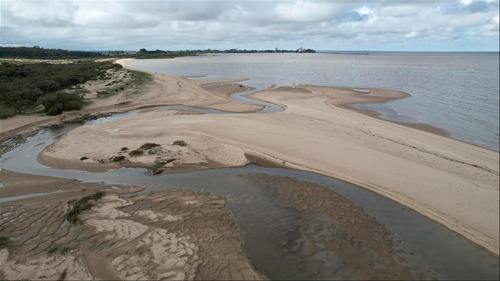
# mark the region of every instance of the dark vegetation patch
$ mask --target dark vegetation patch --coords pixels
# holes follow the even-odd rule
[[[64,111],[80,109],[83,105],[83,96],[85,93],[82,89],[73,87],[89,80],[103,79],[106,75],[106,71],[110,69],[122,69],[121,65],[109,61],[105,62],[99,62],[88,60],[64,64],[36,63],[19,64],[4,62],[0,64],[0,118],[7,118],[16,114],[31,111],[38,105],[43,105],[47,114],[52,115],[57,115]]]
[[[82,161],[89,159],[87,158],[89,157],[84,156],[79,159]]]
[[[163,172],[163,166],[176,160],[178,160],[174,158],[170,158],[172,159],[163,160],[159,160],[155,161],[154,165],[151,168],[152,173],[155,175],[159,174]]]
[[[134,85],[136,88],[136,90],[129,94],[134,95],[141,94],[143,91],[143,86],[153,81],[153,77],[154,76],[149,73],[140,71],[132,70],[128,70],[130,75],[130,85]]]
[[[157,147],[160,147],[160,145],[155,143],[145,143],[139,147],[142,149],[147,150]]]
[[[129,152],[129,155],[132,157],[136,157],[142,155],[143,155],[144,152],[142,150],[138,149],[134,150],[133,150]]]
[[[178,141],[174,141],[173,144],[174,145],[175,145],[183,147],[187,146],[187,143],[185,141],[181,140],[176,140]]]
[[[121,155],[117,155],[119,156],[114,156],[112,159],[113,162],[120,162],[125,160],[125,156]]]
[[[128,148],[127,147],[123,147],[122,146],[121,151],[124,152],[128,151]]]
[[[82,212],[89,210],[94,206],[94,202],[95,202],[102,198],[105,194],[105,192],[101,191],[97,191],[96,193],[89,195],[77,200],[72,200],[68,201],[68,204],[72,206],[71,207],[66,216],[66,218],[70,223],[75,224],[79,222],[80,221],[79,216]]]
[[[10,238],[6,237],[0,237],[0,249],[6,248],[10,243],[11,243]]]

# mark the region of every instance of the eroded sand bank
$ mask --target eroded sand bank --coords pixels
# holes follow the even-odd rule
[[[475,242],[498,254],[499,250],[499,191],[498,187],[499,167],[499,153],[438,135],[366,116],[345,108],[346,104],[374,100],[378,98],[389,99],[404,97],[408,94],[396,91],[371,89],[369,94],[342,88],[304,86],[295,88],[279,88],[253,94],[255,98],[278,104],[287,109],[283,113],[265,114],[236,114],[218,115],[178,114],[170,112],[150,112],[137,117],[77,128],[69,133],[43,153],[42,160],[46,158],[49,164],[62,163],[82,164],[79,158],[87,154],[89,159],[111,159],[127,141],[132,148],[146,142],[162,144],[163,151],[169,151],[174,139],[187,141],[187,148],[178,152],[177,159],[185,159],[184,164],[208,163],[212,160],[222,166],[244,165],[248,161],[244,154],[254,155],[276,164],[315,172],[348,181],[372,190],[410,207],[429,217],[438,221]],[[178,104],[193,100],[185,97],[183,93],[198,92],[201,100],[204,94],[198,82],[187,80],[177,83],[179,78],[160,76],[176,87]],[[156,86],[154,91],[160,100],[163,93],[167,94],[166,89]],[[142,164],[151,166],[156,157],[151,157]],[[196,100],[187,105],[198,106]],[[192,159],[189,154],[201,153]],[[211,108],[219,108],[213,103]]]

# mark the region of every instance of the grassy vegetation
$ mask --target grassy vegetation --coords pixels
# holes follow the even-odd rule
[[[6,237],[0,237],[0,249],[6,248],[10,243],[10,241],[11,243],[10,238]]]
[[[133,70],[129,70],[130,80],[130,85],[134,85],[136,89],[130,93],[129,94],[130,96],[137,95],[143,93],[143,87],[149,83],[153,81],[153,75],[150,74],[145,72]]]
[[[139,147],[142,149],[147,150],[157,147],[160,147],[160,145],[155,143],[145,143]]]
[[[122,146],[121,151],[124,152],[128,151],[128,148],[127,147],[123,147]]]
[[[172,159],[163,160],[159,160],[155,161],[154,165],[151,167],[151,171],[152,171],[154,175],[160,174],[163,170],[163,166],[176,160],[178,160],[174,158],[170,158]]]
[[[102,198],[105,194],[105,192],[101,191],[97,191],[96,193],[86,196],[78,200],[71,200],[67,203],[71,205],[71,207],[66,216],[66,218],[70,223],[75,224],[80,221],[79,216],[82,212],[89,210],[94,206],[94,203],[90,201],[95,201],[95,202]]]
[[[129,155],[132,157],[137,157],[141,155],[143,155],[144,152],[142,150],[138,149],[134,150],[133,150],[129,152]]]
[[[187,143],[185,141],[181,140],[176,140],[178,141],[174,141],[173,144],[174,145],[175,145],[183,147],[187,146]]]
[[[89,157],[84,156],[79,159],[82,161],[89,159],[87,158]]]
[[[0,63],[0,117],[7,118],[15,114],[28,112],[33,110],[37,105],[43,105],[46,113],[52,115],[57,115],[64,111],[80,109],[83,105],[82,97],[86,93],[80,88],[75,86],[90,80],[103,79],[106,75],[106,71],[112,69],[116,70],[122,68],[121,65],[109,61],[101,62],[87,60],[64,64],[34,63],[17,64],[6,62]]]
[[[112,159],[113,162],[120,162],[125,160],[125,156],[121,155],[117,155],[119,156],[114,156]]]

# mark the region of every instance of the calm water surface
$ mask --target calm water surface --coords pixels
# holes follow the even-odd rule
[[[304,84],[311,84],[325,86],[343,86],[356,88],[373,87],[400,90],[410,93],[413,97],[382,104],[366,104],[357,106],[378,111],[386,119],[411,123],[425,123],[447,130],[451,137],[491,149],[499,151],[499,53],[371,53],[367,55],[322,53],[310,54],[296,54],[221,54],[170,59],[138,60],[130,61],[131,65],[140,69],[173,75],[187,76],[206,75],[205,80],[228,78],[251,78],[243,83],[261,90],[274,86],[290,86]]]

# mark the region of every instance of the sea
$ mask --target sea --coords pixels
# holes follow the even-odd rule
[[[411,123],[429,124],[446,130],[451,137],[466,142],[493,150],[499,151],[499,53],[410,53],[388,52],[318,52],[316,53],[267,53],[245,54],[209,54],[198,56],[163,59],[132,60],[128,64],[139,69],[171,75],[198,77],[195,79],[210,80],[236,78],[249,78],[243,84],[261,90],[273,87],[285,86],[312,85],[360,88],[384,88],[405,91],[412,97],[383,103],[357,105],[355,107],[376,110],[383,119]]]

